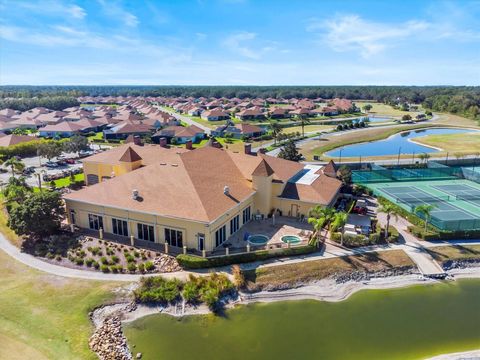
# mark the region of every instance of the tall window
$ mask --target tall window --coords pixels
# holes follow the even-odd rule
[[[234,234],[239,228],[239,215],[238,215],[234,217],[230,220],[230,235]]]
[[[243,224],[247,223],[250,220],[251,216],[251,210],[250,206],[246,208],[243,211]]]
[[[138,239],[143,240],[154,242],[155,241],[154,228],[153,226],[145,224],[137,223],[137,227]]]
[[[178,247],[183,247],[183,232],[179,230],[177,230],[165,228],[165,241],[170,245]]]
[[[113,233],[119,235],[124,236],[128,236],[128,225],[127,221],[122,220],[118,219],[112,218],[112,225]]]
[[[103,217],[101,216],[96,215],[92,214],[88,214],[89,224],[90,229],[97,230],[99,230],[101,227],[103,230]]]
[[[224,225],[216,231],[215,235],[215,239],[216,247],[217,247],[223,243],[226,239],[226,226]]]
[[[71,209],[73,210],[70,210],[70,216],[71,224],[74,224],[75,226],[76,223],[75,210]]]

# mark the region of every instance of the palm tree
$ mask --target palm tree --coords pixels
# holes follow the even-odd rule
[[[423,215],[425,220],[425,232],[426,234],[427,230],[428,223],[431,217],[431,214],[432,210],[436,207],[433,205],[427,204],[423,204],[415,207],[414,211],[415,213],[419,213]]]
[[[422,153],[418,155],[419,159],[423,162],[421,163],[426,163],[430,157],[431,156],[427,153]]]
[[[283,131],[283,129],[278,122],[271,121],[269,125],[272,133],[272,136],[274,139],[275,146],[276,144],[278,135]]]
[[[11,168],[12,176],[13,177],[15,177],[15,172],[22,172],[25,167],[24,163],[15,156],[8,159],[8,160],[4,162],[4,165]]]
[[[313,225],[314,229],[317,234],[318,239],[320,237],[321,231],[325,225],[329,225],[333,219],[335,214],[335,209],[328,207],[323,207],[319,205],[309,210],[309,217],[308,222]]]
[[[341,235],[341,241],[340,245],[343,246],[344,231],[344,227],[346,223],[348,218],[348,214],[347,213],[342,211],[343,212],[339,212],[335,213],[331,226],[331,230],[333,231],[339,229],[340,229]]]
[[[297,119],[302,129],[302,137],[304,137],[304,127],[309,124],[310,124],[310,119],[309,121],[306,117],[299,115]]]
[[[387,204],[382,205],[378,208],[378,212],[382,212],[387,214],[387,221],[385,231],[385,241],[387,240],[388,236],[388,232],[390,220],[391,216],[394,216],[396,219],[398,216],[398,211],[397,207],[392,204]]]

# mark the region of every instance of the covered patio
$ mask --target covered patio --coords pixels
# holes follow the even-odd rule
[[[313,231],[313,227],[304,220],[300,220],[300,218],[277,216],[278,217],[258,220],[252,220],[243,226],[238,232],[233,235],[223,244],[214,250],[215,253],[224,252],[227,246],[234,251],[241,250],[245,251],[246,247],[249,243],[247,239],[249,235],[263,235],[269,238],[268,242],[264,245],[258,246],[259,245],[250,244],[252,250],[287,247],[288,245],[281,240],[282,236],[293,235],[298,236],[302,241],[294,245],[305,245],[308,241]]]

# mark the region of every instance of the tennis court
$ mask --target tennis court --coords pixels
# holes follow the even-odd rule
[[[413,213],[418,205],[426,204],[433,205],[430,222],[435,226],[443,230],[467,230],[480,229],[480,184],[464,179],[433,180],[429,179],[429,181],[407,181],[395,182],[389,181],[364,184],[374,191],[375,195],[384,197]],[[417,215],[422,217],[422,213]]]
[[[480,189],[478,189],[469,185],[463,184],[453,184],[449,185],[438,185],[433,187],[451,196],[455,196],[455,200],[461,200],[469,202],[479,207],[480,207]]]

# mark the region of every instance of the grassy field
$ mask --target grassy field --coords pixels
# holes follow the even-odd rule
[[[480,260],[480,245],[455,245],[453,246],[442,246],[429,248],[427,249],[434,259],[442,263],[449,260],[469,260],[476,259]]]
[[[97,306],[114,299],[113,289],[120,285],[112,282],[100,282],[65,278],[51,275],[34,270],[16,261],[0,251],[0,321],[0,359],[97,359],[88,347],[88,340],[93,330],[92,326],[88,317],[88,312]],[[0,212],[0,231],[13,243],[19,246],[21,242],[17,235],[6,226],[6,212]]]
[[[301,151],[307,160],[312,160],[314,155],[318,155],[320,156],[324,153],[338,147],[364,142],[380,140],[402,131],[430,127],[434,124],[425,123],[425,124],[412,125],[398,126],[385,128],[381,127],[371,128],[365,131],[348,131],[335,136],[331,136],[322,139],[317,142],[309,142],[301,147]]]
[[[88,281],[64,278],[42,273],[29,268],[17,262],[4,253],[0,251],[0,270],[2,274],[0,280],[0,359],[93,359],[97,357],[88,349],[88,341],[93,329],[88,317],[88,312],[101,304],[113,299],[114,295],[112,291],[118,284],[112,283]]]
[[[424,112],[420,105],[418,111],[404,111],[397,109],[395,109],[391,106],[386,104],[374,102],[362,101],[353,101],[357,106],[361,108],[368,104],[372,105],[372,109],[368,112],[372,115],[378,115],[378,116],[382,115],[387,116],[400,117],[404,115],[411,115],[413,119],[417,114]]]
[[[293,264],[258,268],[255,270],[246,271],[246,277],[248,281],[248,287],[252,290],[259,290],[271,287],[293,286],[299,283],[307,283],[345,273],[352,271],[361,271],[372,272],[409,266],[415,266],[410,259],[402,250],[393,250],[377,253],[368,253],[361,255],[349,256],[319,260],[308,261]]]
[[[416,138],[415,141],[422,144],[440,148],[445,151],[452,152],[467,153],[471,153],[480,152],[480,132],[476,133],[462,134],[431,135],[423,137]]]
[[[88,136],[88,138],[89,142],[93,142],[93,140],[102,140],[104,139],[103,134],[103,132],[101,131],[96,133],[94,134],[96,135]]]
[[[304,129],[305,133],[311,133],[315,132],[328,131],[330,130],[334,127],[330,125],[306,125]],[[287,134],[299,132],[300,132],[301,134],[302,130],[301,126],[293,126],[295,127],[291,127],[285,128],[283,129],[283,133]]]
[[[437,124],[454,126],[462,126],[467,127],[480,128],[480,122],[460,116],[451,114],[441,113],[436,114],[439,115],[439,119],[434,122]]]

